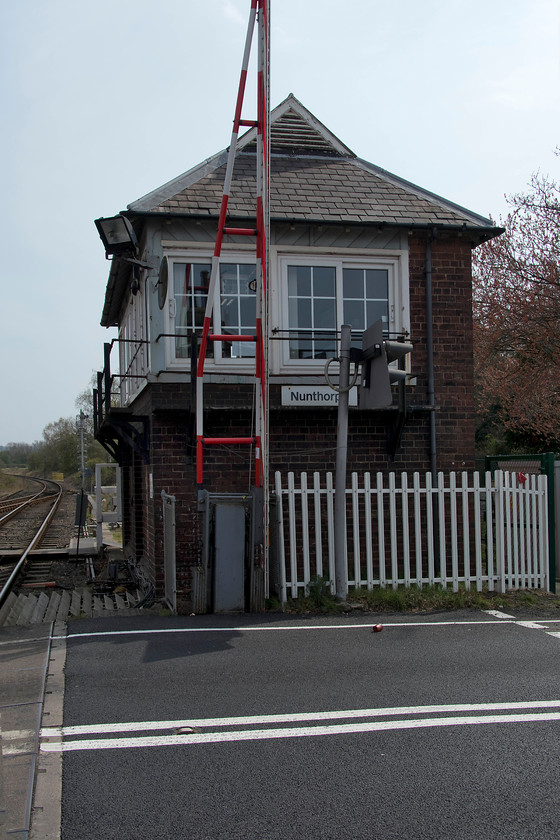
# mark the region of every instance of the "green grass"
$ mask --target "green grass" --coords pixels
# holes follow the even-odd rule
[[[285,612],[298,614],[311,613],[329,613],[336,614],[352,610],[368,612],[413,613],[467,609],[493,609],[505,611],[518,609],[551,610],[560,609],[560,596],[540,590],[516,590],[503,593],[490,592],[486,590],[478,593],[475,588],[468,590],[462,585],[457,592],[438,586],[429,586],[421,588],[417,586],[367,590],[363,589],[350,589],[346,603],[340,603],[331,596],[326,579],[316,579],[310,582],[307,595],[301,594],[297,599],[288,599],[285,608]],[[269,609],[275,609],[277,602],[269,604]]]
[[[0,497],[7,496],[18,491],[25,489],[25,484],[24,480],[2,472],[0,472]]]

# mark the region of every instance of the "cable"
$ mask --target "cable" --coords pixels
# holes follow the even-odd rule
[[[336,392],[340,393],[341,390],[338,385],[335,385],[331,380],[329,376],[329,365],[333,362],[340,362],[340,358],[329,358],[325,364],[324,373],[327,383],[331,389]],[[358,365],[354,363],[355,368],[353,377],[351,381],[346,389],[344,389],[344,393],[350,391],[355,385],[357,381],[359,373],[359,369]]]

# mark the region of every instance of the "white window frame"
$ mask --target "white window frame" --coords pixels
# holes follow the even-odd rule
[[[174,283],[174,265],[179,264],[190,263],[211,265],[212,259],[212,251],[186,251],[167,253],[169,277],[168,293],[165,305],[165,333],[170,336],[175,334],[176,305]],[[253,372],[255,364],[255,356],[229,358],[221,357],[223,342],[213,342],[215,356],[207,355],[205,365],[205,369],[209,372]],[[183,370],[190,367],[190,357],[178,358],[175,354],[175,337],[169,337],[166,341],[166,366],[168,370],[178,369]],[[254,249],[250,251],[224,251],[220,258],[220,264],[235,264],[239,265],[256,264]],[[221,290],[219,281],[215,289],[212,313],[212,333],[221,334],[222,330],[218,325],[221,309],[220,296]]]
[[[121,377],[120,383],[121,405],[128,405],[134,398],[146,385],[146,378],[149,368],[149,362],[147,338],[147,320],[145,296],[146,283],[143,277],[139,282],[137,294],[130,293],[129,299],[124,318],[119,328],[119,370]]]
[[[325,359],[290,359],[289,336],[288,265],[323,266],[335,267],[336,275],[336,304],[337,320],[336,329],[340,330],[342,323],[343,290],[342,273],[343,268],[377,268],[388,270],[389,319],[388,328],[390,333],[410,333],[409,295],[408,251],[386,251],[382,250],[357,252],[349,249],[329,253],[292,248],[276,254],[276,288],[271,291],[270,328],[273,337],[276,329],[281,340],[271,342],[270,364],[273,371],[282,374],[317,374],[323,371]]]

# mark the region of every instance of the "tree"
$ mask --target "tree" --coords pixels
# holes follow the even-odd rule
[[[476,392],[479,432],[497,424],[512,438],[534,448],[555,448],[560,440],[560,260],[560,186],[549,178],[538,174],[532,177],[529,192],[511,197],[509,203],[513,209],[506,219],[504,233],[473,251],[473,279]]]
[[[28,458],[33,449],[33,445],[21,442],[9,442],[2,450],[0,453],[0,461],[4,467],[22,467],[26,466]]]
[[[54,472],[61,472],[66,475],[70,475],[79,471],[79,457],[76,426],[73,418],[62,418],[47,425],[43,431],[43,440],[36,449],[28,458],[29,468],[44,475]]]

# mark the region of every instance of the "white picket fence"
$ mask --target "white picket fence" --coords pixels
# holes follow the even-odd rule
[[[349,585],[361,588],[440,585],[457,591],[461,583],[467,588],[498,590],[549,587],[548,506],[546,476],[529,475],[524,482],[513,473],[497,471],[493,474],[486,472],[482,483],[478,473],[439,473],[434,487],[431,474],[414,473],[410,483],[408,473],[383,475],[377,472],[373,483],[371,474],[352,474],[351,488],[346,490],[347,507],[346,542]],[[295,597],[316,577],[328,577],[333,593],[335,574],[334,504],[335,495],[333,473],[314,473],[309,483],[307,473],[300,473],[297,484],[294,472],[288,473],[286,484],[280,472],[276,472],[278,585],[280,598]]]

